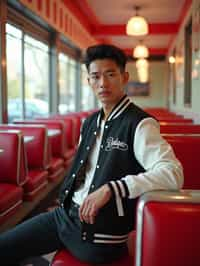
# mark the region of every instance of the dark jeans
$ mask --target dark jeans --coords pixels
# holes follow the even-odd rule
[[[5,266],[9,265],[10,266],[20,265],[19,263],[25,259],[31,257],[37,256],[49,253],[54,251],[63,247],[63,245],[58,236],[56,223],[55,218],[54,211],[42,214],[41,214],[31,219],[26,221],[12,229],[4,233],[0,233],[0,265]]]

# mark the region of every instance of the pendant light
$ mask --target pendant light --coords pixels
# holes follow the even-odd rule
[[[147,47],[140,42],[140,44],[136,46],[133,52],[133,56],[136,58],[147,58],[149,55],[149,51]]]
[[[135,16],[134,16],[128,20],[126,27],[126,31],[127,35],[139,36],[148,34],[149,30],[148,28],[148,24],[145,18],[141,16],[138,15],[138,10],[141,8],[138,6],[134,6],[134,8],[136,12]]]

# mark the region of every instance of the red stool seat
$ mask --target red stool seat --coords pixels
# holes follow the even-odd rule
[[[69,253],[68,251],[63,249],[63,250],[57,252],[54,257],[52,263],[51,261],[51,266],[95,266],[95,264],[85,263],[87,262],[82,262]],[[127,256],[125,256],[117,261],[109,264],[102,264],[105,266],[130,266],[134,264],[132,263],[131,262],[131,257]]]

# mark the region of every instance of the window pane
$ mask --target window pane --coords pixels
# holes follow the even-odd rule
[[[48,46],[26,35],[25,36],[25,118],[31,118],[39,116],[46,116],[49,112],[49,108],[48,104],[49,100],[49,61]]]
[[[59,113],[63,114],[68,112],[75,111],[75,96],[76,98],[75,90],[75,86],[76,82],[75,78],[76,72],[76,66],[75,61],[71,59],[66,55],[60,52],[59,57]]]
[[[75,95],[76,87],[76,79],[75,81],[76,75],[76,68],[75,61],[71,59],[69,62],[69,96],[68,94],[69,98],[69,102],[68,100],[69,107],[69,111],[75,111],[75,101],[76,93]]]
[[[81,72],[81,104],[82,110],[89,110],[94,108],[94,95],[91,88],[89,87],[87,79],[87,72],[84,65],[82,65]]]
[[[15,119],[18,119],[23,117],[22,108],[22,85],[21,87],[22,81],[22,55],[21,51],[22,45],[21,41],[22,33],[20,30],[9,24],[7,24],[6,27],[6,48],[7,70],[7,82],[8,104],[8,121],[11,122]]]

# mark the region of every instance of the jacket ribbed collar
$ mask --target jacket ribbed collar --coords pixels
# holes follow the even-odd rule
[[[107,121],[110,121],[116,118],[122,113],[126,110],[130,103],[131,103],[130,100],[127,95],[124,95],[120,100],[114,107],[109,115],[107,119]],[[98,117],[97,118],[97,126],[99,129],[99,127],[104,116],[104,113],[103,108],[102,108],[99,113]]]

